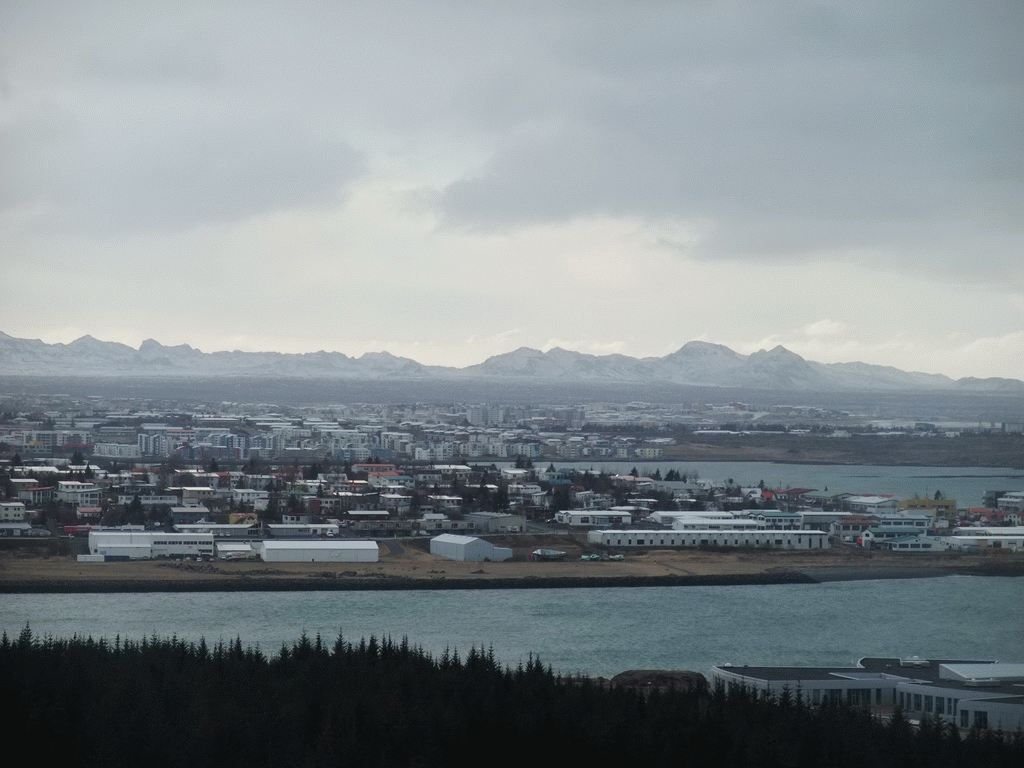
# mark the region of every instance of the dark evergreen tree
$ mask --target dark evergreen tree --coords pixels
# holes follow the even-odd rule
[[[145,520],[145,516],[144,507],[140,497],[137,493],[133,497],[126,510],[126,519],[129,524],[137,525],[144,524]]]
[[[214,644],[153,637],[139,640],[37,637],[27,625],[16,638],[0,637],[0,697],[6,705],[5,728],[32,748],[33,762],[91,766],[177,766],[230,768],[255,765],[476,766],[510,735],[526,750],[537,749],[540,764],[766,766],[1017,768],[1024,763],[1024,738],[975,729],[962,739],[956,729],[927,718],[914,730],[898,710],[889,723],[834,701],[809,707],[799,690],[757,697],[741,689],[670,689],[646,693],[557,676],[534,655],[514,669],[502,668],[490,648],[471,648],[465,656],[447,648],[438,660],[402,640],[374,636],[352,643],[340,633],[332,644],[306,634],[267,657],[237,639]]]

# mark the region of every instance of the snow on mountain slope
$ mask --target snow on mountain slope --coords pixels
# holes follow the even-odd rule
[[[823,364],[807,360],[781,346],[744,356],[722,345],[693,340],[665,357],[636,358],[620,354],[597,356],[554,347],[546,352],[525,347],[491,357],[481,363],[460,369],[426,365],[385,352],[367,353],[355,359],[339,352],[289,353],[225,351],[205,353],[186,344],[168,347],[148,338],[138,348],[85,336],[68,344],[47,344],[39,340],[19,339],[0,332],[0,375],[147,376],[229,376],[250,375],[328,379],[407,380],[447,378],[497,380],[628,382],[733,387],[802,391],[921,391],[1024,392],[1024,382],[1014,379],[952,379],[941,375],[907,372],[895,368],[855,362]]]

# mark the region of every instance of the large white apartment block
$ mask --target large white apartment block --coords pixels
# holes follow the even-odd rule
[[[97,443],[93,446],[92,453],[93,458],[132,459],[142,458],[142,451],[138,444],[122,443]]]

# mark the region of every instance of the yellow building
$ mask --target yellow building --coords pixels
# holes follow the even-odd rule
[[[949,521],[955,520],[957,516],[957,501],[952,499],[911,499],[899,501],[896,508],[900,511],[931,514],[936,520],[941,519]]]

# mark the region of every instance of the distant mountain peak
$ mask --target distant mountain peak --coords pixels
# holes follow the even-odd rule
[[[686,343],[675,352],[671,353],[668,357],[677,356],[688,357],[701,356],[709,356],[714,355],[741,358],[743,356],[724,345],[710,342],[694,340]]]
[[[128,376],[228,376],[247,375],[328,379],[394,380],[435,378],[501,381],[554,381],[689,385],[799,391],[931,391],[1024,392],[1024,382],[1014,379],[979,379],[971,377],[954,381],[946,376],[902,371],[896,368],[855,362],[823,364],[809,361],[781,345],[746,356],[718,343],[691,341],[664,357],[636,358],[620,354],[596,355],[555,347],[546,352],[526,346],[488,357],[484,362],[463,368],[428,366],[386,351],[365,353],[356,359],[339,352],[289,353],[224,351],[204,353],[186,344],[168,347],[153,339],[145,339],[137,350],[121,343],[100,341],[88,334],[68,344],[47,344],[39,340],[19,339],[0,332],[0,373],[7,375]]]
[[[70,346],[82,346],[100,343],[104,343],[101,342],[91,335],[87,334],[74,340],[67,345]]]
[[[804,360],[804,358],[781,345],[778,345],[768,350],[761,349],[751,355],[750,358],[759,357],[784,358]]]

